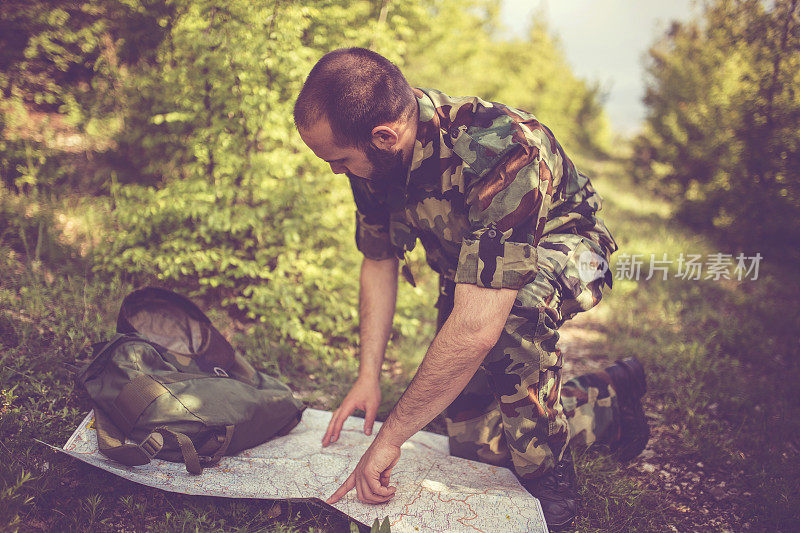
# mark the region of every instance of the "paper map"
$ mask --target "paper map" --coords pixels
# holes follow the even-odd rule
[[[145,466],[127,467],[104,457],[98,450],[95,432],[92,428],[93,413],[89,413],[64,446],[63,451],[83,461],[137,483],[169,491],[195,495],[276,499],[297,498],[327,498],[345,481],[374,437],[363,435],[363,419],[351,417],[345,422],[339,440],[323,449],[321,440],[332,413],[306,408],[300,424],[288,434],[231,457],[224,457],[219,465],[205,469],[200,476],[190,475],[182,464],[156,460]],[[402,446],[402,456],[392,472],[390,483],[398,488],[389,503],[378,505],[361,504],[354,489],[333,506],[364,524],[370,525],[378,518],[388,517],[392,532],[439,531],[530,532],[547,531],[539,502],[520,485],[510,470],[450,456],[446,437],[427,432],[419,432]],[[381,424],[376,422],[373,435]]]

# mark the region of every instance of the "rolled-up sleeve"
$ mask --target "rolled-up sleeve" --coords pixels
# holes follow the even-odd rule
[[[355,177],[349,177],[351,188],[356,206],[356,221],[355,240],[357,249],[367,258],[375,260],[384,260],[395,256],[394,249],[389,236],[389,221],[388,210],[377,202],[365,184],[363,180]]]
[[[365,257],[375,260],[382,260],[394,257],[393,247],[389,238],[388,223],[379,219],[369,220],[371,218],[356,209],[356,229],[355,240],[357,248]]]
[[[552,192],[552,175],[546,163],[542,160],[536,147],[518,145],[493,168],[482,177],[474,179],[467,189],[470,229],[462,242],[454,281],[495,289],[505,288],[518,289],[533,280],[538,270],[538,261],[536,247],[543,231]]]

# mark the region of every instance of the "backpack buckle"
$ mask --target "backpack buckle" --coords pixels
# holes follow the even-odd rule
[[[139,444],[139,448],[152,460],[161,450],[164,444],[163,436],[161,434],[153,432],[143,442]]]

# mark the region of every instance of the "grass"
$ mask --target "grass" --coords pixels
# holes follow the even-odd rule
[[[101,205],[90,210],[81,198],[34,203],[23,198],[4,196],[0,203],[0,529],[31,531],[63,530],[278,531],[339,530],[347,524],[310,503],[215,499],[172,494],[136,485],[51,451],[34,440],[63,444],[89,407],[88,397],[73,382],[71,367],[85,345],[110,336],[121,298],[133,288],[133,280],[100,278],[90,273],[90,249],[103,243]],[[718,505],[731,509],[718,528],[772,531],[797,531],[800,506],[798,452],[800,444],[800,350],[797,305],[800,295],[795,265],[781,265],[777,258],[764,260],[758,280],[681,280],[672,266],[668,280],[616,280],[612,293],[592,312],[603,332],[594,349],[615,358],[636,354],[650,370],[647,406],[664,461],[685,464],[703,463],[703,474],[726,480],[728,496]],[[701,490],[682,502],[666,495],[658,476],[588,449],[577,456],[583,505],[578,531],[705,531],[714,527],[698,510],[712,500]],[[710,254],[719,248],[674,221],[670,204],[637,191],[625,177],[619,161],[585,162],[585,167],[605,199],[603,215],[624,253],[677,259],[680,253]],[[331,365],[311,360],[268,338],[257,326],[235,322],[211,302],[202,302],[217,325],[265,371],[284,377],[311,406],[329,409],[338,406],[355,374],[358,362],[351,356]],[[414,289],[401,282],[402,299],[419,303],[420,331],[394,336],[387,359],[380,416],[385,416],[404,389],[434,333],[435,278],[424,270],[418,249],[413,262],[420,288]],[[437,418],[428,428],[442,433],[443,423]]]
[[[605,335],[602,350],[617,357],[637,355],[649,370],[648,407],[656,414],[655,424],[671,429],[668,433],[676,437],[669,447],[674,457],[704,464],[704,470],[727,480],[730,502],[740,519],[758,530],[797,531],[800,466],[796,460],[800,426],[800,397],[795,384],[800,376],[800,346],[797,335],[800,325],[796,308],[800,295],[796,265],[782,265],[777,257],[765,259],[757,280],[684,280],[677,276],[674,263],[667,280],[615,281],[614,290],[601,306]],[[680,253],[706,255],[727,250],[681,227],[672,217],[669,204],[636,192],[613,161],[597,166],[595,183],[605,198],[604,216],[624,253],[677,259]],[[581,526],[582,531],[620,529],[657,530],[674,523],[681,530],[689,530],[702,521],[685,519],[685,510],[668,507],[655,495],[628,485],[624,470],[594,457],[581,461],[589,511]],[[727,523],[730,530],[742,529],[742,523]],[[625,495],[607,500],[608,493]]]

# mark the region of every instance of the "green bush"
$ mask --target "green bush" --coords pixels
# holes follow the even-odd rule
[[[319,54],[346,43],[366,45],[379,37],[388,43],[386,53],[392,56],[391,41],[368,23],[373,10],[370,3],[299,7],[280,3],[224,2],[214,1],[189,2],[169,24],[171,29],[152,67],[143,69],[129,84],[130,117],[137,117],[130,142],[149,154],[143,171],[161,175],[161,184],[155,187],[131,184],[114,186],[114,239],[97,267],[104,272],[123,271],[144,277],[150,275],[174,285],[184,285],[193,293],[218,295],[223,305],[264,323],[274,339],[285,340],[298,349],[328,361],[341,343],[354,344],[359,258],[353,244],[353,208],[346,181],[327,174],[300,141],[292,122],[292,104],[306,74]]]
[[[800,55],[796,54],[800,44],[800,5],[796,2],[776,2],[773,6],[754,0],[717,0],[707,2],[701,20],[684,24],[674,23],[668,34],[651,49],[648,68],[649,84],[645,101],[649,109],[644,133],[635,140],[634,176],[662,194],[678,199],[679,217],[701,229],[711,230],[739,249],[760,250],[781,257],[798,254],[796,248],[785,244],[800,242],[800,130],[796,127],[800,118]]]

